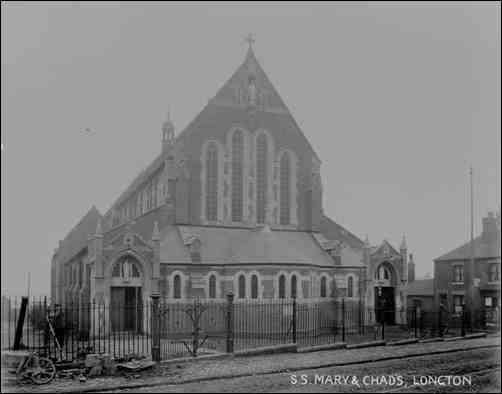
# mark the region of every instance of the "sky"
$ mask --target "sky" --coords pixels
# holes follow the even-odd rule
[[[254,50],[257,58],[322,161],[323,203],[326,214],[361,238],[367,236],[374,246],[386,239],[398,248],[404,234],[416,263],[417,277],[433,271],[433,259],[469,240],[469,165],[474,167],[475,234],[481,232],[481,217],[501,207],[501,76],[500,3],[302,3],[217,3],[207,4],[147,3],[2,3],[1,26],[1,252],[2,294],[25,294],[28,275],[31,271],[31,294],[49,294],[51,256],[58,243],[93,205],[104,213],[131,181],[161,150],[161,125],[170,110],[177,132],[183,130],[244,60],[246,49],[243,37],[250,32],[255,36]]]

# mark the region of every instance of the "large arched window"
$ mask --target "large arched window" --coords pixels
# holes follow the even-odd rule
[[[178,299],[182,298],[181,297],[181,279],[180,275],[176,274],[174,277],[173,282],[173,298]]]
[[[216,298],[216,277],[214,274],[210,276],[209,281],[209,298],[214,299]]]
[[[268,173],[268,149],[267,138],[265,134],[260,134],[257,139],[256,146],[256,201],[257,210],[256,213],[256,219],[257,223],[265,223],[266,215],[267,195]]]
[[[244,275],[240,275],[238,279],[238,298],[240,299],[244,299],[246,296],[246,280]]]
[[[290,165],[290,159],[289,154],[285,153],[281,156],[280,165],[280,224],[285,225],[290,224],[290,198],[291,194],[290,175],[291,170]]]
[[[215,143],[210,143],[207,149],[206,156],[206,219],[210,221],[217,221],[218,192],[218,149]]]
[[[377,280],[390,280],[391,278],[391,273],[389,269],[385,265],[381,264],[375,274]]]
[[[278,294],[279,298],[285,298],[286,296],[286,279],[284,274],[281,274],[279,278],[278,287]]]
[[[327,279],[324,275],[321,279],[320,288],[320,296],[323,298],[327,297]]]
[[[253,274],[251,277],[251,298],[254,299],[258,298],[258,279],[257,275]]]
[[[354,295],[354,281],[352,276],[349,276],[347,280],[347,297],[353,297]]]
[[[113,268],[112,273],[112,277],[118,277],[126,279],[131,278],[135,278],[140,277],[139,271],[135,263],[131,260],[127,258],[124,258],[116,264]]]
[[[244,154],[244,136],[242,130],[236,130],[232,136],[232,206],[232,221],[241,223],[243,215],[243,172],[244,168],[243,164]]]
[[[293,298],[297,298],[297,277],[296,275],[292,275],[291,280],[291,297]]]

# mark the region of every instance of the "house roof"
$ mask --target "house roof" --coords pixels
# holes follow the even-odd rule
[[[408,296],[434,296],[434,279],[423,279],[421,280],[416,280],[408,284],[405,291]]]
[[[333,266],[335,261],[325,252],[308,232],[273,230],[267,227],[253,229],[199,226],[168,226],[161,230],[160,258],[162,263],[181,264],[191,264],[188,248],[184,245],[192,239],[200,239],[201,264],[294,264],[324,266]]]
[[[67,235],[62,242],[58,250],[58,257],[61,261],[66,262],[72,258],[77,254],[85,247],[87,246],[89,236],[93,235],[95,233],[98,221],[101,219],[101,215],[95,206],[93,206],[80,221]]]
[[[481,235],[474,239],[474,258],[486,258],[501,257],[501,251],[500,230],[498,236],[493,238],[491,242],[485,242]],[[435,261],[460,260],[466,260],[471,258],[471,243],[468,242],[446,253],[435,259]]]
[[[359,250],[363,249],[364,245],[363,241],[355,235],[334,221],[323,214],[321,215],[320,230],[324,237],[329,240],[336,240],[341,241],[349,245],[352,249]]]

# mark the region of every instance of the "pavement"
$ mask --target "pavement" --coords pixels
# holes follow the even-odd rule
[[[227,379],[220,379],[183,384],[154,386],[140,388],[112,390],[112,392],[158,393],[169,392],[198,393],[297,393],[324,392],[361,393],[372,392],[385,393],[390,392],[409,393],[435,393],[439,392],[468,393],[478,392],[483,393],[500,393],[500,354],[494,347],[470,350],[460,350],[453,353],[444,353],[401,359],[375,361],[370,364],[356,364],[278,373]],[[453,379],[436,384],[422,379],[429,376],[446,376],[467,377],[468,380]]]
[[[132,388],[151,387],[165,385],[176,385],[194,382],[201,382],[219,379],[229,379],[241,377],[298,371],[306,369],[310,369],[373,363],[380,361],[439,354],[446,354],[463,350],[500,348],[500,335],[474,339],[463,339],[456,341],[408,344],[400,346],[384,346],[356,349],[348,349],[330,350],[307,353],[289,353],[244,357],[231,357],[214,360],[201,360],[192,362],[180,363],[161,364],[150,370],[145,371],[135,378],[120,376],[92,378],[83,383],[70,379],[58,379],[47,385],[35,387],[30,385],[11,385],[2,387],[2,392],[87,392],[108,391]]]

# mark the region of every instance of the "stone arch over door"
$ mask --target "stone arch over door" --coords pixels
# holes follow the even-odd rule
[[[400,283],[399,273],[395,266],[389,260],[384,260],[377,264],[374,273],[374,304],[376,312],[376,320],[379,322],[383,320],[388,324],[395,324],[396,320],[396,316],[395,312],[399,303],[398,299],[399,295]]]
[[[150,291],[151,287],[150,283],[152,275],[152,263],[145,259],[142,255],[137,252],[133,250],[125,250],[117,253],[113,255],[107,260],[110,262],[105,265],[104,276],[105,280],[108,285],[107,287],[109,288],[112,282],[111,281],[113,277],[112,275],[113,269],[120,260],[124,258],[129,258],[136,263],[139,270],[141,280],[141,284],[145,291],[145,296],[150,296]]]
[[[393,287],[397,287],[399,285],[400,281],[399,275],[398,271],[392,262],[386,260],[377,264],[374,273],[374,279],[376,280],[380,280],[380,274],[382,269],[386,270],[390,275],[389,280],[389,285]]]
[[[108,301],[109,309],[106,319],[109,322],[111,331],[116,332],[130,332],[141,333],[147,325],[146,319],[148,315],[145,310],[148,306],[148,301],[150,294],[151,265],[141,256],[133,250],[126,250],[118,253],[111,258],[105,269],[106,296]]]

